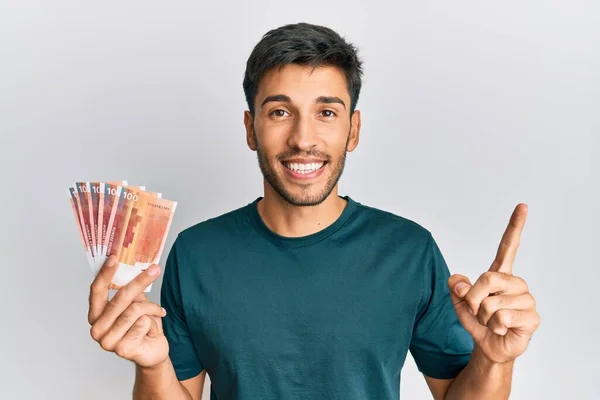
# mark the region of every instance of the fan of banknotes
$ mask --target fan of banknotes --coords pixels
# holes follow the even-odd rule
[[[159,262],[171,224],[177,203],[163,198],[161,193],[146,191],[145,186],[129,186],[126,180],[118,182],[76,182],[69,189],[69,196],[80,237],[86,256],[95,276],[109,256],[116,255],[119,262],[111,284],[110,289],[117,290],[128,283],[151,265]],[[143,291],[150,292],[152,284]]]

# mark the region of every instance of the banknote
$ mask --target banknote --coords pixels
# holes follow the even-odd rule
[[[78,204],[78,200],[76,199],[75,188],[69,188],[69,198],[70,202],[73,212],[79,234],[80,239],[89,264],[91,268],[94,268],[94,261],[88,246],[87,242],[82,226],[80,208]]]
[[[99,252],[97,255],[98,260],[97,264],[101,266],[106,260],[106,235],[111,218],[114,201],[119,196],[121,188],[118,184],[107,182],[100,182],[99,199],[97,215],[98,227]]]
[[[133,187],[109,185],[108,195],[112,204],[110,207],[111,209],[105,229],[102,254],[104,260],[109,256],[113,254],[118,254],[120,247],[123,242],[127,223],[133,202],[138,196],[138,194],[146,187]],[[160,197],[162,193],[149,192],[145,192],[149,195],[155,197]]]
[[[91,208],[91,219],[90,217],[91,228],[94,233],[95,243],[94,253],[95,255],[95,263],[98,268],[99,256],[99,250],[100,246],[98,234],[98,216],[99,200],[100,182],[88,182],[89,187],[90,191],[89,192]]]
[[[111,288],[117,289],[126,284],[132,279],[151,265],[159,262],[172,221],[177,204],[176,202],[158,197],[150,193],[130,191],[129,195],[123,196],[127,198],[124,208],[127,209],[126,229],[121,233],[122,242],[117,246],[119,250],[115,252],[119,262],[118,268],[113,279]],[[143,291],[150,292],[152,284]]]
[[[90,182],[75,182],[74,185],[77,191],[80,202],[80,206],[82,211],[83,221],[83,225],[82,227],[86,235],[94,263],[94,271],[98,270],[97,262],[96,243],[96,233],[94,230],[94,220],[93,207]]]
[[[87,245],[90,251],[92,257],[95,261],[95,236],[92,230],[91,217],[92,213],[90,200],[88,182],[75,182],[74,184],[75,192],[77,196],[78,205],[80,210],[80,216],[82,225],[82,229],[86,238]]]
[[[106,240],[106,253],[107,257],[114,254],[118,255],[124,238],[127,222],[131,213],[132,199],[138,192],[130,188],[125,187],[121,187],[118,198],[116,198],[114,203],[111,217],[112,221],[109,221],[109,225]]]
[[[97,200],[94,204],[94,208],[93,213],[95,217],[97,249],[96,250],[96,264],[97,268],[101,268],[107,258],[105,241],[107,229],[110,218],[115,197],[115,195],[118,196],[117,192],[117,188],[122,185],[124,186],[128,185],[128,181],[124,180],[123,181],[101,182],[96,182],[92,183],[93,190],[97,192]]]

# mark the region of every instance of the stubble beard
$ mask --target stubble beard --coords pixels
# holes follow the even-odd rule
[[[314,194],[310,194],[310,189],[313,184],[298,185],[301,187],[301,194],[295,195],[286,189],[282,178],[276,173],[275,169],[270,163],[256,139],[256,134],[254,134],[257,147],[257,156],[259,167],[265,180],[283,200],[293,206],[304,207],[319,205],[328,198],[337,184],[344,170],[347,152],[346,148],[349,140],[349,135],[343,152],[335,162],[331,162],[331,156],[328,157],[326,167],[334,167],[328,178],[324,188],[318,193]],[[307,156],[316,155],[313,153],[303,154],[299,151],[291,151],[275,157],[274,162],[279,163],[285,168],[280,160],[284,158],[290,158],[294,156]]]

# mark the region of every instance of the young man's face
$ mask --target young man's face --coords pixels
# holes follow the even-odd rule
[[[270,70],[261,78],[255,102],[255,118],[246,110],[245,122],[249,147],[257,152],[260,168],[266,181],[275,192],[289,203],[298,206],[316,205],[325,200],[335,188],[344,168],[346,151],[353,151],[357,146],[360,127],[360,112],[356,110],[350,118],[350,99],[344,74],[339,68],[327,66],[315,69],[290,63],[280,71],[276,68]]]

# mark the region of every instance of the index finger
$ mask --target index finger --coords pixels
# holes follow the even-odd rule
[[[116,266],[118,263],[116,256],[111,255],[106,261],[96,276],[90,287],[88,322],[92,325],[102,313],[108,302],[109,292],[109,287],[113,277],[117,269]]]
[[[507,227],[501,239],[495,259],[490,267],[490,271],[512,274],[514,260],[520,244],[521,234],[526,220],[528,208],[526,204],[520,203],[516,207],[512,214]]]
[[[160,273],[160,267],[154,263],[148,269],[144,270],[136,276],[128,283],[120,288],[112,299],[105,306],[101,314],[97,318],[95,324],[105,325],[107,324],[110,326],[119,316],[126,309],[136,300],[142,301],[146,298],[144,291],[147,287],[157,279]]]

